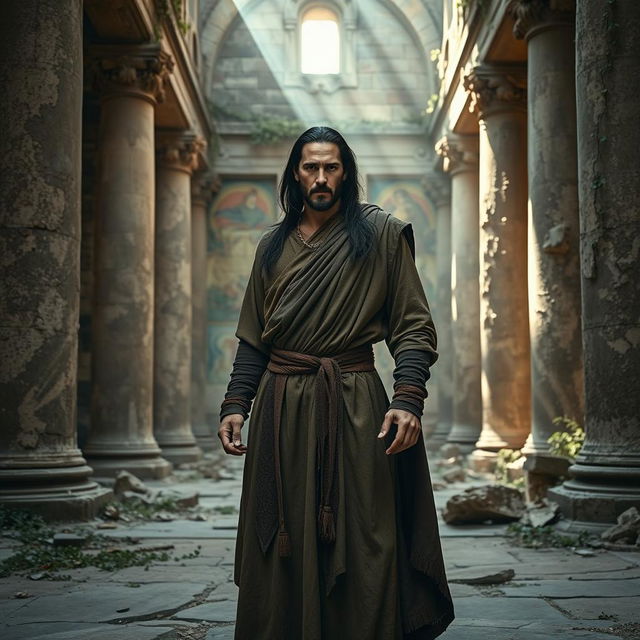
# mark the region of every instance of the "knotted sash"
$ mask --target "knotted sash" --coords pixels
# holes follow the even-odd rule
[[[274,374],[267,383],[264,414],[258,451],[258,481],[256,489],[256,523],[258,536],[264,554],[278,530],[278,552],[283,558],[291,554],[290,540],[285,521],[280,456],[280,427],[283,402],[287,376],[297,374],[315,374],[314,392],[316,444],[316,465],[318,489],[318,534],[321,541],[328,544],[335,541],[339,497],[338,458],[338,449],[343,429],[344,419],[341,372],[375,371],[372,344],[365,344],[333,357],[322,357],[273,348],[267,368]]]

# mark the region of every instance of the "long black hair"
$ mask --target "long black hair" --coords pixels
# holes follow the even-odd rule
[[[298,169],[304,144],[322,142],[333,143],[338,146],[346,177],[342,184],[342,189],[340,198],[345,227],[351,247],[349,256],[354,260],[362,258],[368,254],[374,245],[375,231],[373,224],[362,215],[360,204],[360,187],[356,157],[340,133],[330,127],[316,126],[307,130],[295,141],[279,185],[279,201],[285,216],[269,236],[262,257],[262,267],[269,273],[281,254],[288,235],[297,225],[304,203],[299,183],[295,180],[294,171]]]

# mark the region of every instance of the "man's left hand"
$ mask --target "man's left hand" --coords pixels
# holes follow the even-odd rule
[[[411,447],[416,444],[422,429],[421,422],[419,418],[410,412],[398,409],[389,409],[386,414],[378,438],[382,438],[387,434],[393,423],[397,423],[398,427],[395,439],[386,451],[387,455],[398,453]]]

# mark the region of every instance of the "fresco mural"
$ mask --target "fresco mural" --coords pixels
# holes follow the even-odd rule
[[[386,177],[368,176],[368,201],[377,205],[398,218],[411,223],[413,227],[416,246],[416,265],[428,299],[432,305],[435,300],[437,275],[436,268],[436,223],[434,211],[423,190],[420,177]],[[394,363],[384,342],[375,346],[376,367],[379,372],[388,394],[393,395],[393,373]],[[428,403],[426,409],[430,408]]]
[[[209,407],[211,412],[216,413],[228,382],[237,344],[235,330],[244,292],[249,276],[257,243],[267,228],[277,220],[275,176],[271,178],[247,179],[225,178],[221,189],[208,214],[207,299],[208,337],[207,376],[211,389]]]

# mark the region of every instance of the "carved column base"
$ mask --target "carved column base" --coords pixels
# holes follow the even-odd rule
[[[111,490],[103,488],[88,477],[93,473],[78,450],[61,460],[59,456],[49,455],[22,457],[13,457],[9,460],[0,460],[0,503],[12,508],[21,509],[29,509],[49,521],[86,520],[93,519],[113,496]]]
[[[479,436],[479,431],[477,425],[470,425],[455,423],[454,424],[447,438],[447,442],[459,446],[460,450],[465,453],[471,453],[474,449]]]
[[[125,446],[117,449],[111,444],[103,449],[94,445],[88,453],[87,458],[95,472],[96,477],[107,478],[115,477],[120,471],[125,470],[142,479],[160,479],[169,475],[173,469],[173,465],[161,456],[161,451],[156,445],[146,448],[142,447],[137,449]]]
[[[203,455],[202,450],[194,437],[193,442],[185,442],[183,439],[174,443],[162,442],[162,453],[163,457],[175,465],[192,462],[196,462],[202,459]]]

